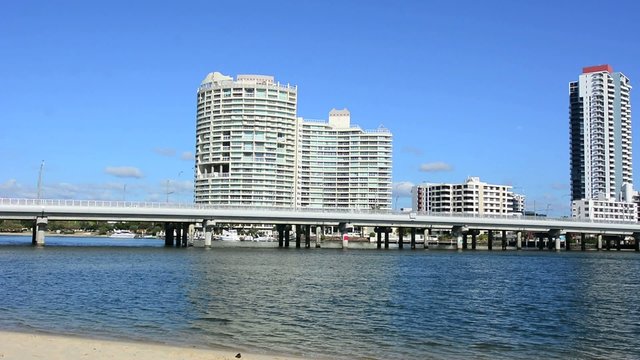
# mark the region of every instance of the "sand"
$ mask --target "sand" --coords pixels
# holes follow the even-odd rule
[[[86,359],[126,359],[149,360],[234,360],[239,352],[174,346],[149,343],[102,340],[67,336],[0,331],[0,360],[29,359],[69,360]],[[240,359],[253,360],[293,360],[301,358],[254,354],[240,352]]]

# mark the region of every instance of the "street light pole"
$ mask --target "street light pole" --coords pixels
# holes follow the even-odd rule
[[[42,160],[39,172],[38,180],[37,185],[37,199],[40,200],[41,198],[41,197],[42,177],[44,165],[44,160]]]

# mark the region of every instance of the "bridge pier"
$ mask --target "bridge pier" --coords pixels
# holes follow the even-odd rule
[[[298,250],[301,246],[301,240],[302,230],[301,225],[297,224],[295,226],[295,233],[296,231],[295,238],[295,245]]]
[[[585,233],[581,233],[580,235],[581,251],[585,251],[586,249],[586,235]]]
[[[491,252],[493,245],[493,230],[488,230],[488,250],[490,250]]]
[[[565,250],[567,251],[571,251],[571,243],[573,239],[574,234],[572,233],[566,233],[565,236]]]
[[[598,251],[602,250],[602,236],[603,235],[599,234],[597,236],[597,242],[596,246]]]
[[[522,248],[522,231],[517,231],[516,234],[516,248],[517,250],[521,250]]]
[[[41,217],[36,217],[33,227],[32,241],[32,245],[37,246],[45,246],[45,236],[48,224],[48,218],[43,216]]]
[[[206,218],[203,222],[204,238],[205,236],[204,243],[205,247],[211,247],[212,241],[212,231],[215,224],[216,223],[212,220],[206,220]]]
[[[315,247],[317,248],[321,248],[321,243],[323,232],[323,227],[321,226],[317,226],[316,229],[316,238]]]
[[[384,227],[384,235],[385,233],[384,240],[384,248],[387,249],[389,248],[389,232],[390,228],[388,227]]]
[[[174,224],[172,223],[165,223],[165,247],[173,247],[174,245]]]
[[[342,243],[342,248],[344,249],[348,248],[348,241],[349,243],[348,236],[346,230],[346,225],[348,225],[344,222],[340,222],[338,225],[340,236]]]
[[[616,245],[616,249],[617,251],[621,251],[621,245],[623,238],[624,237],[618,236],[617,236],[615,240]]]
[[[190,223],[183,223],[182,226],[182,247],[188,247],[188,239]]]
[[[381,249],[381,240],[382,228],[380,227],[375,227],[374,230],[376,233],[377,245],[377,249]]]
[[[285,225],[284,228],[284,246],[285,248],[289,248],[290,242],[290,225]]]
[[[431,230],[432,229],[428,228],[424,230],[423,235],[424,239],[423,246],[424,249],[428,249],[428,241],[430,238],[431,234]]]
[[[560,237],[556,237],[554,241],[555,243],[555,249],[556,251],[560,251],[561,249],[561,244]],[[565,239],[565,245],[566,243],[566,237]]]
[[[462,248],[463,250],[467,250],[468,248],[468,234],[466,233],[464,233],[462,239]]]
[[[175,246],[176,248],[180,248],[182,243],[181,241],[182,235],[182,230],[181,223],[176,223],[178,224],[174,224],[175,228]]]
[[[398,244],[398,249],[403,249],[403,243],[404,229],[401,227],[399,227],[398,230],[398,237],[399,235]]]
[[[416,248],[416,235],[417,229],[412,227],[411,230],[411,239],[410,246],[412,250],[415,250]]]
[[[472,234],[472,250],[476,250],[477,244],[477,236],[479,232],[477,230],[473,230]]]
[[[311,225],[306,225],[304,229],[305,235],[305,248],[309,249],[310,248],[311,234]]]
[[[640,252],[640,233],[636,232],[632,234],[635,242],[634,247],[634,248],[636,252]]]
[[[608,252],[611,248],[611,239],[608,235],[605,239],[606,243],[606,249]]]
[[[504,230],[502,230],[501,237],[501,246],[503,251],[505,251],[507,248],[507,238],[506,231]]]
[[[278,247],[281,248],[284,246],[284,226],[285,225],[279,224],[275,226],[278,233]]]

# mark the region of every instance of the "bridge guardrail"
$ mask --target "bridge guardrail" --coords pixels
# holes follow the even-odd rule
[[[632,224],[627,221],[599,220],[587,220],[568,217],[564,218],[554,218],[543,216],[535,216],[511,214],[489,214],[447,213],[413,212],[405,212],[393,210],[341,208],[276,208],[254,207],[227,206],[185,203],[147,202],[124,201],[94,200],[56,199],[0,198],[0,205],[13,206],[58,206],[81,207],[120,208],[176,209],[193,209],[204,210],[208,209],[249,210],[266,210],[272,212],[286,212],[295,211],[307,213],[331,213],[395,215],[417,216],[453,217],[475,219],[519,219],[543,221],[554,221],[587,222],[609,224]]]

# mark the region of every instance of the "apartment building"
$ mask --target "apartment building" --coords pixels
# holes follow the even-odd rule
[[[413,186],[412,193],[413,209],[420,212],[441,213],[460,213],[482,215],[506,214],[523,213],[525,197],[519,194],[513,194],[511,186],[484,183],[477,177],[470,177],[463,183],[429,183]]]
[[[297,116],[297,86],[277,82],[273,76],[257,75],[239,75],[235,78],[215,72],[207,75],[197,91],[196,139],[195,202],[199,204],[252,207],[391,209],[391,166],[392,134],[385,128],[367,131],[350,124],[349,110],[331,110],[328,121],[309,121]]]

